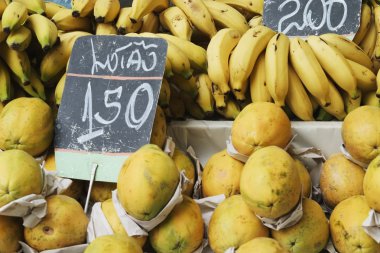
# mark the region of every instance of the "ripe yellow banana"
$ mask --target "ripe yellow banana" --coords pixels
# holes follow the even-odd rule
[[[67,9],[63,9],[59,11],[50,19],[54,22],[54,23],[58,29],[66,32],[71,31],[84,31],[91,32],[92,28],[92,26],[90,18],[85,17],[81,18],[81,17],[76,18],[72,16],[71,10]]]
[[[262,26],[258,26],[248,30],[241,38],[234,50],[231,54],[229,62],[230,76],[230,85],[235,96],[239,100],[244,100],[247,87],[247,81],[251,73],[257,59],[260,54],[266,47],[269,41],[275,34],[275,32],[269,28]]]
[[[25,5],[25,6],[28,10],[30,14],[40,14],[44,15],[45,13],[46,8],[45,1],[43,0],[12,0],[13,2],[17,2]]]
[[[133,0],[132,5],[132,9],[130,17],[133,23],[135,23],[142,20],[143,17],[147,14],[151,12],[160,12],[165,9],[169,8],[169,4],[168,0]]]
[[[213,0],[215,1],[222,2],[228,4],[232,6],[241,8],[249,12],[250,12],[262,15],[263,13],[264,1],[262,0]]]
[[[207,72],[207,53],[205,49],[191,42],[184,39],[179,38],[175,36],[166,34],[158,33],[159,36],[167,41],[169,41],[176,45],[180,50],[186,54],[190,62],[192,68],[201,71]]]
[[[181,92],[180,95],[181,98],[184,102],[186,110],[187,113],[192,117],[199,120],[203,120],[206,116],[201,107],[195,102],[191,96],[184,92]]]
[[[286,103],[289,107],[292,112],[300,119],[304,121],[314,121],[313,114],[313,106],[311,101],[300,79],[294,70],[290,65],[289,67],[289,87],[288,92],[286,98]]]
[[[27,28],[23,26],[21,26],[21,27],[17,29],[12,31],[8,36],[6,40],[7,45],[14,50],[23,51],[29,46],[32,39],[32,35],[31,31]]]
[[[56,3],[52,2],[46,2],[45,5],[46,5],[46,9],[45,13],[47,18],[51,19],[57,12],[63,9],[67,9],[65,7]]]
[[[0,60],[0,101],[3,102],[3,101],[11,99],[11,90],[12,86],[10,76],[8,69],[4,63]]]
[[[327,106],[330,104],[329,89],[329,83],[327,77],[312,50],[306,42],[299,38],[291,38],[290,41],[290,59],[292,66],[306,88],[314,97],[318,98],[323,106]]]
[[[17,29],[24,24],[28,17],[28,13],[27,9],[24,4],[23,4],[16,2],[11,2],[5,9],[3,13],[1,23],[2,23],[2,27],[4,32],[9,33],[13,30]]]
[[[373,53],[375,48],[377,35],[376,26],[374,22],[375,21],[372,21],[369,29],[362,41],[361,41],[359,45],[363,50],[369,57],[372,57]]]
[[[356,109],[359,107],[360,107],[362,98],[362,93],[360,89],[358,93],[360,95],[355,99],[350,98],[350,97],[347,93],[343,91],[342,94],[343,99],[345,108],[345,111],[347,114]]]
[[[151,12],[153,13],[149,13],[143,17],[142,22],[142,26],[139,32],[142,33],[146,32],[153,33],[157,33],[159,29],[160,24],[158,16],[155,13]]]
[[[174,6],[167,9],[160,13],[159,18],[161,24],[164,28],[168,30],[174,35],[182,39],[189,40],[190,42],[193,31],[190,22],[184,12],[179,8],[175,6]]]
[[[64,72],[72,50],[74,44],[77,38],[92,34],[85,32],[78,31],[76,32],[71,32],[60,35],[60,44],[54,47],[50,50],[48,52],[43,58],[40,66],[41,80],[44,82],[49,82],[60,76]]]
[[[325,34],[320,36],[320,38],[327,42],[329,45],[334,47],[340,51],[343,55],[345,58],[358,63],[365,66],[370,69],[373,67],[371,59],[359,46],[350,40],[345,37],[341,35],[335,34],[329,33],[331,34]]]
[[[162,81],[162,83],[159,96],[158,103],[162,108],[165,108],[169,106],[171,93],[170,88],[170,86],[167,80],[164,78]]]
[[[343,98],[342,97],[332,80],[328,79],[329,89],[329,99],[332,103],[328,106],[323,106],[323,102],[317,97],[316,98],[317,101],[320,106],[327,112],[335,117],[339,120],[343,120],[344,119],[346,115]]]
[[[357,85],[359,89],[365,92],[370,91],[376,90],[376,76],[372,71],[372,70],[364,66],[353,61],[348,60],[354,75],[357,81]]]
[[[138,31],[141,28],[142,24],[142,20],[141,20],[136,23],[132,23],[130,16],[132,8],[131,7],[127,7],[125,8],[121,8],[120,11],[119,16],[116,23],[116,26],[119,34],[133,33]]]
[[[33,31],[36,36],[39,43],[44,51],[46,51],[50,49],[56,43],[58,36],[58,31],[56,26],[52,21],[45,17],[39,14],[34,14],[30,16],[29,15],[28,21],[27,19],[26,25],[29,29]]]
[[[95,21],[98,23],[106,23],[113,22],[118,15],[120,10],[120,1],[118,0],[96,0],[94,7],[94,13]]]
[[[373,92],[369,92],[365,94],[364,93],[362,104],[365,105],[370,105],[380,107],[380,98],[376,96],[376,91],[371,91]]]
[[[235,100],[231,99],[230,99],[226,102],[226,106],[223,108],[218,108],[216,109],[217,113],[228,119],[234,120],[238,115],[241,111],[241,110],[238,104]]]
[[[249,28],[250,28],[244,16],[238,11],[232,7],[224,3],[219,2],[210,0],[206,0],[208,1],[204,1],[204,2],[216,24],[220,26],[220,27],[231,28],[238,30],[242,36]]]
[[[363,3],[361,10],[360,26],[353,40],[353,42],[357,44],[358,45],[364,38],[370,27],[372,12],[371,8],[367,3]]]
[[[60,79],[56,87],[55,92],[55,100],[57,105],[60,105],[62,98],[63,93],[65,85],[66,77],[66,72]]]
[[[263,19],[264,18],[260,15],[256,16],[255,16],[251,19],[250,20],[248,23],[248,25],[251,27],[249,28],[253,28],[259,25],[262,25]]]
[[[376,81],[377,83],[377,88],[376,95],[379,99],[380,97],[380,70],[377,75]]]
[[[72,11],[72,16],[75,17],[85,17],[89,15],[89,14],[93,12],[96,0],[73,0],[71,1]]]
[[[196,79],[197,84],[198,88],[198,95],[196,98],[196,102],[200,107],[206,115],[206,117],[211,116],[214,114],[214,106],[215,102],[212,93],[212,82],[207,74],[200,74]]]
[[[255,64],[252,72],[250,76],[250,93],[252,102],[272,102],[272,98],[268,90],[266,83],[266,79],[265,58],[265,53],[262,53],[258,58]]]
[[[117,35],[117,30],[115,26],[111,23],[98,23],[96,26],[96,30],[95,34],[98,35]]]
[[[0,44],[0,56],[8,66],[15,76],[23,85],[28,85],[30,82],[31,68],[29,58],[25,51],[18,51],[10,49],[7,45],[3,43],[4,44]]]
[[[179,75],[175,75],[169,79],[169,82],[173,84],[177,87],[183,92],[180,93],[185,93],[189,95],[192,98],[196,98],[198,94],[198,88],[196,80],[197,79],[193,76],[189,79],[188,80]]]
[[[45,88],[41,81],[39,76],[37,72],[32,68],[31,71],[30,86],[32,86],[34,90],[35,90],[38,95],[38,97],[44,100],[46,100]]]
[[[186,117],[185,118],[186,111],[184,102],[181,97],[179,92],[176,88],[171,86],[170,89],[170,99],[169,106],[168,110],[170,111],[170,117],[174,119],[181,120],[185,119]]]
[[[190,66],[190,62],[186,54],[173,43],[171,41],[167,41],[168,45],[167,54],[167,58],[170,62],[172,71],[175,75],[176,74],[183,76],[186,80],[187,79],[191,78],[193,71]],[[142,33],[138,36],[156,38],[161,38],[157,35],[152,33]]]
[[[322,67],[333,80],[336,84],[348,93],[350,97],[354,99],[358,97],[357,81],[354,76],[353,71],[350,66],[348,62],[340,51],[339,51],[334,47],[329,46],[324,40],[317,36],[309,36],[307,41],[314,53]]]
[[[238,30],[230,28],[226,28],[217,32],[217,33],[211,40],[208,46],[207,51],[207,58],[209,65],[208,70],[208,74],[213,83],[218,86],[222,93],[225,94],[230,91],[229,82],[230,75],[229,72],[229,67],[228,63],[231,52],[235,47],[238,43],[241,37],[240,33]]]
[[[376,59],[380,59],[380,6],[376,6],[374,9],[374,17],[377,34],[375,47],[374,51],[374,55]]]
[[[198,30],[207,35],[211,38],[215,35],[217,31],[212,17],[203,0],[172,0],[173,4],[178,7],[184,12],[191,22]]]
[[[286,35],[279,33],[272,37],[268,44],[266,51],[265,57],[266,83],[268,90],[272,97],[275,103],[280,106],[285,106],[285,101],[288,90],[288,65],[289,45],[290,43],[288,38]]]
[[[7,6],[7,2],[6,4],[5,0],[0,0],[0,20],[4,11]]]
[[[165,70],[164,75],[166,78],[169,78],[173,76],[174,74],[172,70],[172,67],[170,62],[168,58],[166,58],[165,66]]]
[[[222,92],[216,84],[212,84],[212,94],[214,98],[215,102],[215,106],[220,109],[224,108],[226,107],[227,95],[222,93]]]

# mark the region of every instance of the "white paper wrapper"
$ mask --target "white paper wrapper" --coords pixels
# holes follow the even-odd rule
[[[340,147],[340,149],[344,156],[349,160],[361,167],[365,170],[366,170],[369,165],[369,164],[364,163],[357,160],[351,156],[349,152],[345,149],[344,145],[343,143]]]
[[[46,209],[47,207],[45,198],[41,195],[31,194],[15,200],[0,208],[0,215],[16,217],[20,217],[23,218],[23,226],[25,227],[32,228],[37,225],[46,214]]]
[[[110,235],[114,234],[114,233],[102,210],[101,207],[101,202],[98,202],[93,205],[91,212],[90,220],[87,229],[87,242],[89,243],[93,241],[96,238],[101,236]]]
[[[176,146],[174,140],[173,142],[172,136],[171,138],[170,136],[166,138],[166,144],[165,142],[164,152],[168,154],[171,157],[173,157],[175,149]]]
[[[200,199],[202,195],[202,190],[201,188],[202,184],[202,180],[203,172],[201,164],[194,150],[190,145],[187,150],[187,152],[191,159],[194,165],[196,172],[197,178],[195,184],[194,182],[193,195],[193,199]]]
[[[371,209],[369,213],[367,218],[364,221],[362,225],[363,228],[367,234],[371,237],[378,243],[380,243],[380,213],[377,213],[375,210]]]
[[[335,248],[331,240],[331,238],[325,248],[325,250],[326,250],[330,253],[338,253],[335,249]]]
[[[234,253],[235,252],[235,248],[233,247],[229,248],[223,253]]]
[[[206,227],[206,230],[204,231],[208,231],[208,226],[212,215],[215,209],[219,204],[225,200],[225,195],[223,194],[219,195],[218,195],[200,199],[194,199],[194,200],[199,206],[201,210],[203,220]]]
[[[180,181],[178,185],[176,190],[171,199],[159,214],[155,217],[149,221],[142,221],[135,218],[126,213],[122,207],[119,201],[117,194],[117,190],[112,192],[112,199],[115,207],[120,218],[123,218],[122,223],[126,230],[128,235],[133,236],[139,236],[143,235],[141,231],[145,231],[149,232],[161,223],[170,213],[176,205],[182,202],[183,198],[181,192],[182,192],[182,188],[188,179],[184,175],[184,173],[180,173]],[[124,221],[129,224],[124,225]]]
[[[85,249],[86,249],[88,245],[86,244],[77,245],[63,248],[50,250],[47,250],[39,252],[28,245],[22,242],[20,242],[20,243],[22,247],[22,251],[25,253],[83,253]]]
[[[45,177],[45,181],[44,179],[45,184],[43,192],[43,195],[48,196],[55,194],[60,194],[66,190],[70,187],[73,181],[70,179],[58,177],[56,171],[47,171],[46,169],[42,169],[44,170]]]
[[[271,219],[263,217],[261,217],[257,215],[256,216],[262,221],[263,225],[267,227],[277,231],[286,228],[290,227],[298,223],[301,219],[303,215],[302,201],[302,197],[301,197],[299,202],[296,207],[292,212],[281,217],[277,219]]]

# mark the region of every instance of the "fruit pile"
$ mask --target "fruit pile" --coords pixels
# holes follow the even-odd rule
[[[168,49],[164,80],[160,98],[160,103],[167,117],[173,119],[184,119],[188,116],[198,119],[216,119],[221,116],[227,119],[234,119],[245,106],[252,102],[273,102],[283,107],[292,120],[343,120],[347,113],[361,105],[379,105],[379,99],[376,95],[376,75],[380,66],[380,39],[376,36],[380,30],[380,8],[375,1],[363,3],[360,28],[353,41],[334,34],[311,36],[304,41],[298,38],[289,38],[283,34],[278,34],[262,25],[263,0],[238,0],[199,0],[193,1],[173,0],[169,6],[169,0],[149,1],[133,1],[132,7],[121,8],[119,0],[96,0],[73,1],[71,9],[49,2],[45,3],[41,0],[0,0],[0,100],[3,104],[14,98],[25,96],[39,97],[53,106],[60,103],[65,81],[65,70],[74,42],[79,37],[92,34],[103,35],[121,35],[164,38],[168,43]]]

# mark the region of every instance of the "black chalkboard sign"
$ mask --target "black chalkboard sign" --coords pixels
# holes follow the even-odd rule
[[[327,33],[335,33],[343,35],[353,35],[358,31],[360,23],[361,6],[362,2],[361,0],[280,0],[265,0],[264,5],[263,21],[264,25],[269,27],[276,31],[281,32],[290,36],[298,36],[319,35]]]
[[[123,156],[123,162],[128,155],[149,142],[165,66],[167,43],[163,39],[149,38],[137,38],[121,36],[87,36],[78,39],[73,48],[67,73],[65,87],[56,123],[55,147],[58,170],[66,177],[89,179],[88,175],[70,169],[69,174],[67,170],[78,165],[91,167],[84,164],[89,163],[88,156],[81,157],[77,154],[92,154],[97,163],[107,157],[107,164],[110,157]],[[106,178],[96,177],[107,181],[113,181],[107,173]],[[77,161],[85,159],[86,163]],[[118,171],[120,166],[115,165]],[[63,163],[60,167],[58,163]]]

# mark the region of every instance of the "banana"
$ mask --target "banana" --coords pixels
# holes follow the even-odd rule
[[[230,99],[226,102],[226,106],[223,108],[218,108],[216,109],[217,113],[221,115],[227,119],[231,119],[234,120],[238,115],[241,111],[241,110],[238,104],[235,100],[231,99]]]
[[[20,82],[21,84],[26,85],[30,84],[31,68],[29,59],[27,54],[23,51],[18,51],[10,49],[7,45],[3,43],[4,44],[0,44],[0,56],[8,66],[9,68]]]
[[[174,6],[167,9],[160,13],[159,18],[161,25],[167,30],[168,30],[174,35],[182,39],[189,40],[190,42],[193,31],[190,22],[184,12],[179,8],[175,6]]]
[[[43,58],[40,65],[41,80],[44,82],[48,82],[54,80],[58,75],[63,73],[65,69],[71,53],[72,49],[77,38],[92,34],[85,32],[77,31],[75,32],[71,32],[60,35],[60,44],[54,47],[50,50],[48,52]]]
[[[66,77],[66,72],[60,79],[55,89],[55,101],[57,105],[60,105],[62,98],[63,93],[65,85]]]
[[[131,21],[130,16],[132,8],[131,7],[127,7],[125,8],[121,8],[120,10],[118,20],[117,18],[116,26],[119,34],[133,33],[138,31],[142,26],[142,20],[138,21],[139,22],[134,23]]]
[[[377,34],[376,38],[376,42],[374,51],[374,55],[376,59],[380,59],[380,6],[376,6],[374,9],[374,17]]]
[[[180,75],[187,79],[191,78],[193,71],[191,68],[189,59],[188,58],[175,44],[169,41],[167,41],[168,45],[167,54],[167,59],[170,61],[173,73],[176,74]],[[144,37],[161,38],[155,34],[151,33],[142,33],[138,35]]]
[[[174,74],[172,70],[171,62],[170,62],[168,58],[166,58],[165,66],[165,70],[164,75],[166,78],[169,78],[173,76]]]
[[[90,18],[85,17],[81,18],[82,17],[74,18],[72,15],[71,10],[67,9],[63,9],[59,11],[50,19],[54,22],[54,23],[58,29],[66,32],[71,31],[84,31],[91,32],[92,28],[92,26]]]
[[[39,98],[39,95],[33,86],[29,84],[28,85],[22,84],[22,82],[17,78],[16,77],[16,81],[20,87],[24,92],[18,95],[15,95],[15,97],[22,96],[26,96],[26,94],[24,95],[25,92],[29,95],[33,97]]]
[[[196,80],[194,76],[187,80],[181,76],[176,74],[168,80],[172,83],[182,91],[181,93],[185,93],[187,94],[192,98],[196,98],[198,94],[198,88]]]
[[[249,28],[253,28],[259,25],[262,25],[263,21],[263,17],[260,15],[256,16],[255,16],[251,19],[250,20],[248,23],[248,25],[251,27]]]
[[[170,117],[174,119],[182,120],[185,119],[186,110],[184,102],[180,96],[180,93],[175,87],[171,86],[170,89],[170,97],[169,106],[168,110],[170,111]]]
[[[186,111],[189,115],[195,119],[200,120],[202,120],[206,118],[206,115],[200,106],[194,101],[192,97],[187,94],[188,93],[181,92],[180,95],[181,98],[184,102]]]
[[[143,17],[147,14],[151,12],[160,12],[163,10],[168,8],[169,4],[168,0],[133,0],[132,4],[132,8],[130,17],[133,23],[135,23],[142,20]]]
[[[376,95],[376,91],[372,91],[374,92],[369,92],[365,94],[364,93],[362,104],[365,105],[370,105],[380,107],[380,97],[379,99]]]
[[[51,19],[57,12],[63,9],[67,9],[65,7],[56,3],[52,2],[46,2],[45,5],[46,5],[46,9],[45,13],[47,18]]]
[[[337,49],[342,53],[345,58],[365,66],[370,69],[374,66],[373,65],[370,57],[356,44],[345,37],[341,35],[335,34],[329,33],[331,34],[325,34],[320,36],[320,38],[324,40],[326,42],[331,46],[335,47]]]
[[[380,70],[377,75],[376,81],[377,83],[377,88],[376,95],[379,99],[380,97]]]
[[[333,80],[336,84],[348,93],[352,99],[356,99],[358,96],[357,82],[352,70],[348,62],[343,55],[335,48],[328,45],[324,40],[317,36],[308,36],[307,42],[310,46],[322,67]]]
[[[0,43],[6,40],[6,39],[8,35],[9,34],[3,31],[1,21],[0,23]]]
[[[7,6],[7,2],[6,4],[5,0],[0,0],[0,20],[4,11]]]
[[[264,2],[263,0],[213,0],[220,2],[225,3],[234,7],[238,7],[250,12],[262,15],[263,14]]]
[[[208,74],[213,83],[218,86],[222,93],[225,94],[229,92],[230,88],[228,84],[230,76],[229,75],[229,67],[228,63],[231,52],[239,42],[241,36],[238,30],[230,28],[226,28],[217,32],[217,33],[211,40],[207,48],[207,58],[209,65],[208,70]]]
[[[314,121],[313,114],[313,106],[311,101],[300,79],[291,66],[289,66],[289,87],[288,92],[286,98],[286,103],[289,107],[292,112],[300,119],[304,121]]]
[[[266,51],[265,57],[266,83],[268,90],[272,97],[275,103],[280,106],[285,106],[285,100],[287,95],[288,89],[288,64],[289,46],[290,42],[287,36],[283,34],[279,33],[272,37],[268,44]]]
[[[170,86],[168,82],[165,78],[163,78],[161,87],[158,102],[159,106],[160,106],[163,108],[165,108],[169,106],[171,93],[170,92]]]
[[[313,113],[314,113],[319,109],[319,105],[315,98],[316,97],[313,97],[308,91],[307,93],[308,95],[312,105],[313,109]]]
[[[317,97],[316,98],[317,101],[320,106],[327,112],[335,117],[339,120],[343,120],[347,114],[346,115],[344,102],[342,97],[338,90],[335,86],[332,80],[328,79],[329,89],[329,97],[331,102],[329,106],[324,106],[322,101]]]
[[[120,10],[120,1],[118,0],[96,0],[94,7],[94,13],[95,21],[98,23],[106,23],[113,22],[118,15]]]
[[[316,118],[317,121],[330,121],[334,120],[334,116],[333,116],[326,111],[322,108],[320,108],[318,114]]]
[[[40,79],[39,76],[36,71],[35,71],[32,67],[31,72],[30,84],[37,93],[39,98],[46,100],[45,88]]]
[[[96,0],[73,0],[71,1],[72,11],[72,16],[75,17],[85,17],[89,15],[89,14],[93,12]]]
[[[217,31],[212,17],[203,0],[172,0],[172,3],[183,11],[191,22],[198,30],[207,35],[211,38],[215,35]]]
[[[368,4],[363,2],[363,4],[361,10],[360,26],[353,40],[354,43],[358,45],[363,39],[368,31],[370,27],[372,12],[371,8]]]
[[[148,32],[153,33],[157,33],[159,29],[160,24],[158,16],[155,13],[151,12],[153,13],[149,13],[143,17],[142,22],[142,26],[139,32],[141,33]]]
[[[346,92],[342,92],[343,102],[344,100],[345,111],[347,114],[361,106],[362,94],[361,90],[359,90],[359,94],[358,98],[354,99],[350,98],[350,97]]]
[[[196,79],[197,84],[198,88],[198,95],[196,98],[196,102],[200,107],[206,115],[206,117],[212,116],[214,113],[214,103],[215,105],[214,99],[212,93],[212,82],[207,74],[200,74]]]
[[[258,57],[261,53],[266,47],[269,41],[275,34],[275,32],[269,28],[262,26],[257,26],[257,27],[249,29],[241,38],[234,50],[231,54],[229,62],[230,76],[230,85],[235,96],[239,100],[244,100],[247,87],[247,81],[252,71],[256,61]]]
[[[29,17],[26,23],[26,26],[35,33],[36,36],[39,43],[44,51],[46,51],[53,47],[53,46],[56,42],[58,37],[58,31],[56,25],[51,21],[47,18],[39,14],[34,14],[30,16]]]
[[[11,87],[12,89],[10,75],[8,69],[5,64],[4,65],[0,59],[0,101],[3,102],[3,101],[11,99]]]
[[[28,10],[30,14],[38,14],[45,15],[46,8],[45,1],[43,0],[12,0],[13,2],[17,2],[23,4]]]
[[[362,41],[361,41],[359,45],[368,56],[371,57],[373,53],[375,48],[377,35],[376,26],[374,22],[371,22],[370,28],[369,29]]]
[[[215,23],[221,27],[230,28],[232,28],[238,30],[242,36],[249,28],[250,28],[244,16],[238,11],[232,7],[224,3],[208,0],[203,2],[204,3],[208,9]]]
[[[98,35],[117,35],[117,30],[115,26],[111,23],[98,23],[96,26],[96,30],[95,34]]]
[[[211,91],[212,89],[212,94],[214,98],[216,107],[220,109],[221,109],[227,106],[226,105],[227,95],[222,93],[218,86],[216,84],[212,84]]]
[[[27,28],[23,26],[22,26],[16,30],[13,30],[8,36],[6,40],[7,45],[14,50],[23,51],[29,46],[32,39],[32,35],[31,31]]]
[[[313,52],[309,45],[306,42],[299,38],[291,38],[290,41],[290,58],[291,64],[297,74],[306,88],[314,97],[318,98],[323,106],[328,106],[330,102],[329,91],[329,83],[327,77]]]
[[[354,75],[357,81],[357,85],[359,89],[365,92],[370,91],[376,90],[376,76],[372,71],[372,70],[364,66],[353,61],[348,60]]]
[[[207,59],[207,53],[205,49],[191,42],[184,39],[179,38],[175,36],[161,33],[157,34],[157,35],[166,40],[171,42],[177,46],[182,52],[186,54],[190,62],[191,67],[194,69],[201,71],[207,72],[207,66],[208,68]]]
[[[3,13],[1,23],[2,23],[2,27],[4,32],[9,33],[13,30],[17,29],[24,24],[28,17],[28,13],[27,9],[24,4],[23,4],[16,2],[11,2],[6,8]]]
[[[271,102],[273,101],[266,84],[266,80],[265,59],[265,53],[262,53],[258,58],[252,72],[250,76],[250,93],[252,102]]]

